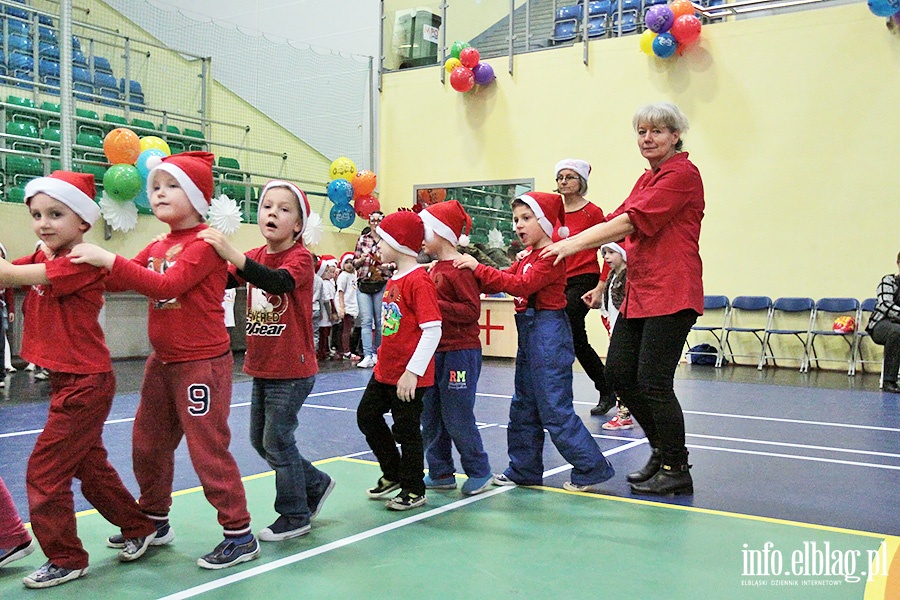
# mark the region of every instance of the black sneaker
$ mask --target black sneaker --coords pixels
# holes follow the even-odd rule
[[[87,573],[87,566],[83,569],[69,569],[55,565],[48,561],[38,570],[23,578],[23,583],[26,587],[36,589],[52,587],[63,584],[81,577]]]
[[[369,498],[374,499],[379,499],[384,497],[401,487],[399,482],[394,482],[381,477],[378,481],[375,487],[368,489],[366,492]]]
[[[174,540],[174,531],[171,527],[168,520],[164,521],[155,521],[156,530],[156,534],[150,542],[150,546],[159,546],[166,545]],[[107,547],[120,549],[125,548],[126,540],[124,536],[120,533],[108,537],[107,542]]]
[[[616,406],[617,400],[615,393],[609,393],[611,394],[601,396],[597,405],[590,410],[590,414],[593,416],[602,416],[607,414],[610,410]]]
[[[146,537],[126,538],[124,541],[123,547],[117,555],[118,560],[122,562],[128,562],[136,560],[142,557],[157,535],[155,531]]]
[[[33,539],[32,539],[27,542],[12,548],[0,548],[0,568],[12,562],[25,557],[33,553],[36,545]]]
[[[249,541],[242,543],[238,543],[235,538],[226,538],[210,553],[198,559],[197,564],[202,568],[215,570],[227,568],[245,562],[258,558],[260,551],[259,544],[255,537],[251,535]]]
[[[308,506],[310,510],[310,520],[314,519],[320,512],[324,502],[333,490],[336,482],[330,477],[326,475],[328,481],[326,486],[324,487],[324,491],[318,496],[314,498],[308,498]]]
[[[261,541],[274,542],[295,538],[307,534],[311,528],[308,520],[304,520],[280,515],[273,524],[263,529],[259,533],[259,538]]]
[[[423,506],[427,503],[427,499],[425,495],[419,495],[404,490],[395,497],[386,502],[386,507],[391,510],[400,511],[405,511]]]

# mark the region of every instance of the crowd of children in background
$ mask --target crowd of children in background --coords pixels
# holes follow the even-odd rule
[[[301,238],[311,210],[305,194],[290,182],[271,181],[260,194],[258,222],[265,245],[242,254],[205,222],[212,195],[212,154],[189,152],[165,158],[148,175],[148,192],[155,216],[171,228],[130,261],[81,240],[96,218],[91,176],[58,171],[27,186],[26,201],[43,246],[13,265],[0,259],[0,285],[31,286],[24,301],[29,310],[21,356],[51,367],[51,415],[27,468],[28,496],[34,533],[49,561],[23,581],[27,587],[51,587],[83,576],[88,558],[75,533],[71,481],[77,475],[86,499],[122,531],[107,540],[124,562],[141,558],[149,546],[165,546],[175,538],[169,522],[176,446],[187,436],[191,460],[225,535],[221,544],[196,562],[205,569],[221,569],[256,558],[260,554],[237,465],[229,451],[232,357],[223,306],[223,289],[247,284],[245,372],[252,376],[250,443],[275,471],[277,521],[259,531],[259,541],[277,542],[306,534],[336,482],[302,456],[295,438],[299,415],[322,361],[343,361],[374,370],[357,409],[357,423],[381,467],[382,475],[366,495],[402,512],[426,504],[426,489],[454,489],[457,485],[452,446],[456,446],[465,476],[463,495],[480,494],[493,485],[539,485],[543,477],[542,444],[545,431],[573,469],[567,490],[594,491],[615,473],[573,408],[572,367],[575,356],[566,310],[566,274],[539,253],[566,218],[560,194],[531,192],[516,198],[511,206],[518,240],[530,250],[505,271],[491,268],[458,251],[473,223],[459,202],[448,201],[414,212],[374,213],[354,252],[314,257]],[[152,346],[133,430],[133,465],[141,494],[136,504],[107,460],[100,433],[115,390],[111,363],[97,319],[104,291],[133,289],[149,297],[149,335]],[[482,359],[478,325],[481,293],[505,292],[514,295],[519,348],[509,420],[507,469],[494,476],[474,418],[475,395]],[[0,479],[0,567],[35,550]],[[625,250],[613,243],[603,250],[613,275],[598,301],[614,323],[624,279]],[[62,402],[73,395],[83,396],[87,413],[74,413]],[[73,296],[87,309],[72,317],[59,298]],[[63,360],[53,348],[80,347],[75,362]],[[78,338],[52,347],[37,340],[73,336],[78,326]],[[82,419],[80,427],[60,430],[58,420]],[[436,262],[427,267],[416,260],[422,247]],[[619,406],[619,429],[631,423],[625,407]],[[362,305],[377,297],[377,315]],[[12,315],[11,298],[0,295]]]

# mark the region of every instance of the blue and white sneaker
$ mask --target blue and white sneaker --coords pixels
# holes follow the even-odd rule
[[[323,491],[318,497],[312,498],[308,498],[308,506],[310,510],[310,520],[314,519],[319,513],[325,501],[334,489],[335,485],[334,479],[326,475],[328,482]]]
[[[63,584],[81,577],[87,573],[87,567],[80,569],[69,569],[57,566],[48,561],[38,570],[23,578],[23,583],[27,588],[38,589],[52,587]]]
[[[1,568],[10,563],[25,557],[33,553],[35,549],[35,543],[32,538],[29,542],[24,543],[12,548],[0,548],[0,568]]]
[[[154,546],[159,546],[166,545],[173,541],[175,536],[174,531],[168,520],[163,521],[155,521],[156,530],[156,534],[151,540],[149,545]],[[121,549],[125,547],[126,539],[121,533],[107,537],[107,547]]]
[[[197,564],[204,569],[218,570],[234,566],[241,563],[256,559],[260,553],[260,548],[257,539],[251,534],[247,534],[247,542],[243,538],[226,538],[211,552],[198,559]]]
[[[462,484],[462,494],[468,496],[476,495],[487,491],[490,487],[493,481],[493,475],[489,475],[485,477],[470,477]]]
[[[123,547],[117,555],[118,560],[122,562],[130,562],[141,558],[145,553],[147,549],[152,543],[156,536],[156,531],[145,537],[129,538],[125,538]]]
[[[457,485],[456,479],[453,475],[446,477],[434,479],[433,480],[429,473],[424,476],[424,482],[426,489],[447,490],[456,489]]]

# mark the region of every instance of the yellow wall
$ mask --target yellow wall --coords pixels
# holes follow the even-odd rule
[[[516,56],[514,75],[508,75],[505,58],[490,61],[498,77],[494,84],[464,96],[441,84],[432,68],[386,74],[381,101],[379,181],[382,205],[389,209],[413,204],[413,184],[535,177],[538,189],[552,189],[553,165],[562,157],[582,157],[593,163],[590,198],[608,211],[621,203],[646,165],[637,151],[630,119],[637,106],[664,99],[678,104],[692,122],[684,140],[705,181],[707,209],[701,239],[705,288],[710,294],[743,294],[871,297],[881,276],[896,269],[900,204],[893,179],[900,156],[897,108],[900,104],[900,41],[861,3],[850,5],[703,27],[700,45],[682,57],[664,61],[640,54],[636,35],[591,43],[589,67],[583,66],[581,45]]]

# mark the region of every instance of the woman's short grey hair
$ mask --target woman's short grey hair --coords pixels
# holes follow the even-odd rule
[[[670,131],[679,133],[679,140],[674,148],[678,151],[682,150],[683,142],[682,137],[689,127],[688,120],[678,107],[671,103],[663,102],[651,104],[640,108],[635,112],[633,119],[633,127],[636,132],[641,124],[648,124],[657,127],[667,127]]]

